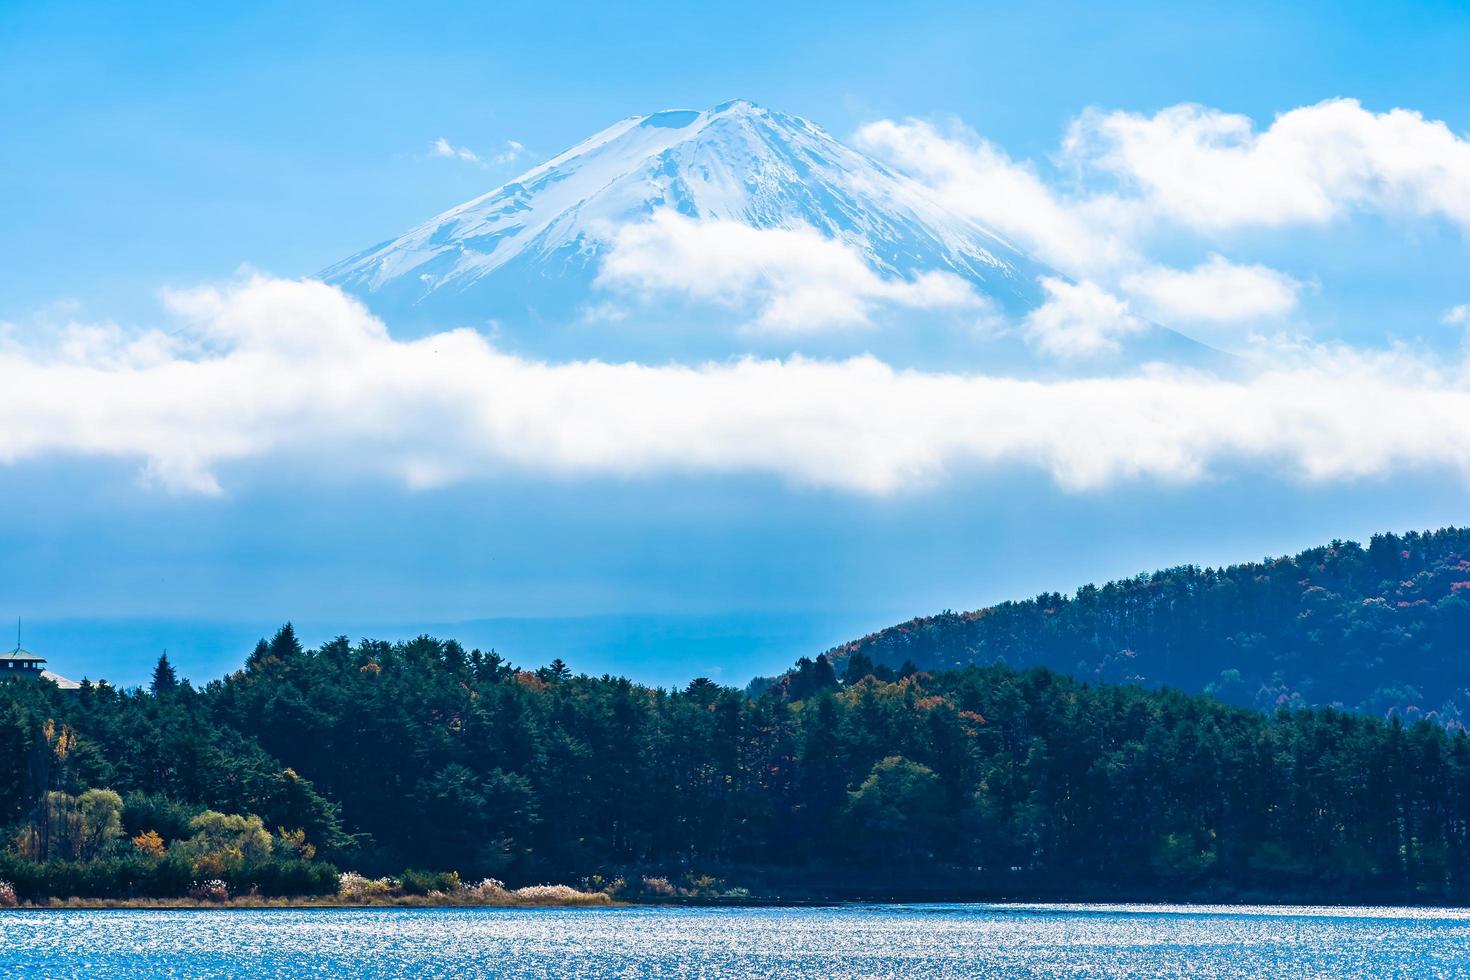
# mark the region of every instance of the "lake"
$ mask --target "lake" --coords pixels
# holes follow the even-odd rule
[[[983,977],[1470,977],[1470,910],[1199,906],[867,905],[818,908],[425,909],[0,911],[0,976],[41,976],[50,978],[173,977],[665,977],[669,976],[834,978]]]

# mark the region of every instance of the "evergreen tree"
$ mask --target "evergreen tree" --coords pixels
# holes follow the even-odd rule
[[[0,682],[0,841],[0,878],[137,883],[132,860],[188,884],[206,867],[265,894],[281,868],[331,862],[376,876],[419,867],[533,883],[599,874],[686,880],[705,872],[744,885],[810,874],[813,886],[873,895],[894,881],[921,879],[982,894],[1189,896],[1257,895],[1288,899],[1470,902],[1470,735],[1445,723],[1286,706],[1269,714],[1174,690],[1150,690],[995,664],[948,671],[922,653],[942,641],[916,628],[895,660],[918,666],[904,676],[843,657],[840,686],[830,657],[811,658],[779,683],[741,692],[700,677],[682,689],[654,690],[621,678],[573,676],[563,663],[528,673],[498,657],[423,636],[404,643],[335,640],[307,650],[285,628],[251,654],[250,667],[196,690],[179,681],[171,697],[97,683],[71,693],[25,681]],[[1410,535],[1363,552],[1353,581],[1389,578],[1397,588],[1470,572]],[[1032,643],[1047,644],[1118,599],[1102,589],[1069,600],[1045,595]],[[231,857],[206,832],[225,823],[273,839],[269,871],[219,865]],[[1301,567],[1256,584],[1255,608],[1300,588]],[[1184,638],[1194,626],[1153,611],[1152,635]],[[1176,594],[1175,616],[1230,618]],[[1443,602],[1421,617],[1453,617],[1459,590],[1448,589]],[[1346,544],[1317,564],[1354,563]],[[1312,592],[1312,615],[1340,607]],[[82,872],[68,862],[91,857],[100,868]],[[25,855],[61,861],[47,870]]]
[[[156,696],[162,696],[173,692],[178,688],[178,683],[175,670],[168,659],[165,651],[160,657],[154,669],[150,686],[151,693]]]
[[[269,649],[270,656],[283,663],[292,661],[300,657],[303,652],[303,648],[297,636],[291,623],[287,622],[279,629],[270,642]]]

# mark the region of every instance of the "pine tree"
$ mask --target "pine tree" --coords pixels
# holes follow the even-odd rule
[[[165,652],[160,657],[155,667],[150,686],[151,691],[156,697],[172,692],[177,689],[178,685],[175,669],[169,661]]]
[[[287,622],[279,629],[270,642],[269,651],[271,656],[282,662],[289,662],[301,656],[303,652],[303,648],[297,636],[291,623]]]

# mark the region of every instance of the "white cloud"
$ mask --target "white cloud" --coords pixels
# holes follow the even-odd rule
[[[456,146],[443,137],[439,137],[430,143],[430,155],[437,158],[462,160],[474,164],[483,169],[493,165],[506,165],[516,162],[521,156],[525,148],[523,144],[514,140],[507,140],[501,150],[486,160],[467,147]]]
[[[453,145],[443,137],[439,137],[431,143],[431,154],[437,157],[451,159],[456,159],[479,164],[480,160],[477,154],[465,147],[457,147]]]
[[[863,126],[854,137],[857,144],[927,184],[948,206],[1010,238],[1059,269],[1078,274],[1136,261],[1132,250],[1119,231],[1121,216],[1108,199],[1068,200],[1039,176],[1032,165],[1011,160],[1002,150],[967,129],[956,127],[947,135],[929,123],[912,119],[901,123],[885,120]]]
[[[874,307],[887,306],[924,310],[987,310],[988,304],[963,280],[949,273],[930,272],[911,280],[886,279],[874,271],[856,249],[808,227],[759,229],[734,221],[697,221],[672,211],[660,211],[647,222],[619,226],[598,273],[597,284],[641,295],[672,294],[733,309],[756,306],[753,327],[767,332],[802,333],[870,326]]]
[[[1149,325],[1130,311],[1127,303],[1091,282],[1072,283],[1060,278],[1048,277],[1041,281],[1047,295],[1045,302],[1027,315],[1021,326],[1029,342],[1048,355],[1064,358],[1080,358],[1120,350],[1122,338],[1148,331]]]
[[[1461,325],[1470,327],[1470,304],[1459,304],[1446,311],[1442,318],[1442,322],[1447,325]]]
[[[1149,116],[1126,112],[1088,111],[1071,125],[1063,150],[1074,166],[1118,176],[1153,215],[1205,232],[1239,227],[1326,223],[1354,210],[1449,219],[1470,231],[1470,140],[1457,136],[1447,125],[1402,108],[1375,114],[1351,99],[1336,99],[1292,110],[1277,117],[1265,131],[1257,131],[1251,118],[1197,105],[1176,105]]]
[[[1470,471],[1470,368],[1404,354],[1313,348],[1228,379],[1181,372],[1046,382],[896,369],[867,356],[837,361],[751,359],[693,366],[534,361],[505,354],[474,331],[460,330],[400,342],[353,300],[320,283],[256,279],[230,286],[173,294],[168,302],[184,326],[137,335],[104,326],[83,344],[57,343],[55,335],[0,342],[0,376],[6,377],[6,397],[0,400],[0,460],[10,463],[59,454],[137,459],[151,478],[175,491],[219,492],[231,466],[276,459],[340,473],[379,473],[418,486],[493,476],[509,468],[566,476],[753,473],[850,492],[885,495],[972,469],[1038,468],[1069,489],[1090,489],[1126,479],[1193,481],[1243,459],[1312,481],[1383,475],[1408,467]],[[1064,302],[1091,292],[1080,286],[1057,290]]]
[[[525,148],[523,144],[514,140],[508,140],[504,145],[503,149],[492,158],[493,163],[501,165],[513,163],[519,159]]]
[[[1280,272],[1259,264],[1237,265],[1216,254],[1188,271],[1157,266],[1126,275],[1121,282],[1123,290],[1143,303],[1153,317],[1168,322],[1229,324],[1283,315],[1296,307],[1302,283]]]
[[[1018,161],[965,127],[882,120],[860,128],[855,142],[925,184],[944,204],[1010,238],[1058,270],[1134,300],[1139,310],[1167,325],[1198,329],[1205,340],[1228,345],[1233,338],[1220,328],[1283,315],[1295,308],[1303,284],[1265,266],[1213,256],[1191,269],[1177,269],[1154,253],[1164,244],[1176,253],[1194,240],[1213,248],[1240,247],[1239,230],[1318,226],[1364,211],[1397,218],[1446,219],[1470,233],[1470,139],[1414,111],[1399,109],[1374,114],[1352,99],[1336,99],[1287,111],[1262,130],[1248,117],[1188,103],[1151,114],[1089,110],[1071,123],[1053,168],[1045,174],[1029,161]],[[1053,329],[1058,307],[1033,322],[1042,337],[1060,339],[1068,349],[1084,353],[1089,339],[1107,350],[1118,332],[1067,328]]]

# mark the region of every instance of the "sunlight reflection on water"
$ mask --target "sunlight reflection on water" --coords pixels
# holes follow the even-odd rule
[[[1181,906],[895,905],[788,909],[444,909],[165,911],[14,911],[0,913],[0,975],[66,978],[167,977],[662,977],[666,976],[831,978],[984,977],[1450,977],[1470,975],[1470,913],[1464,910],[1201,907]]]

